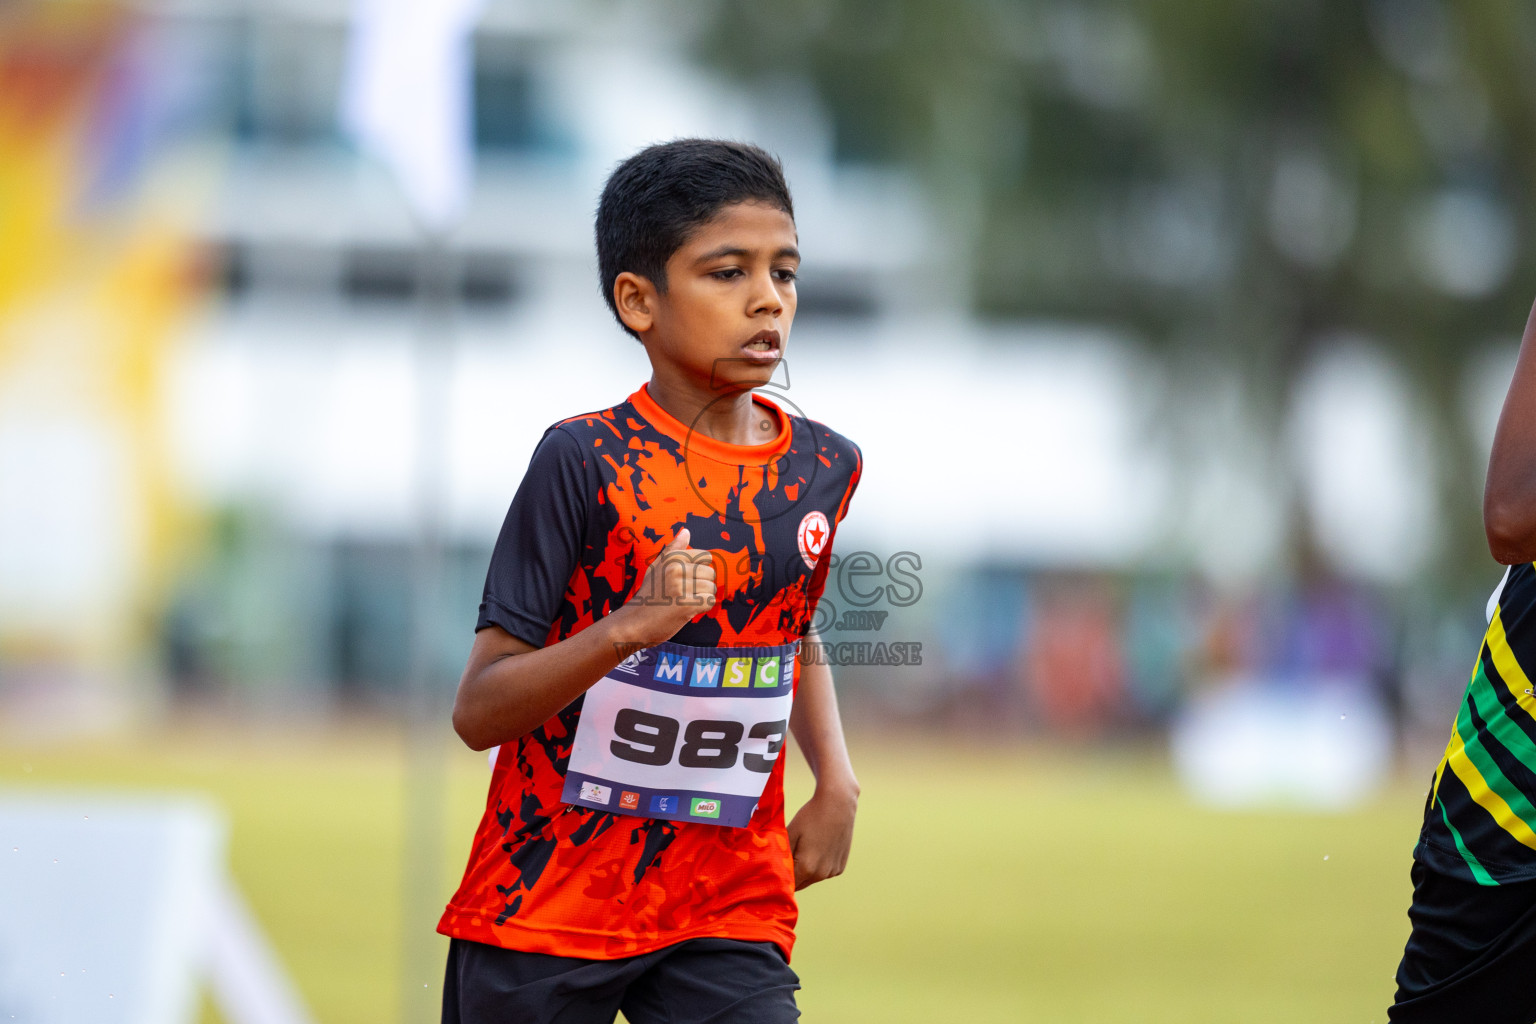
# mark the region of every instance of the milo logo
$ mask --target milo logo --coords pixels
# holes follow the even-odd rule
[[[711,798],[692,798],[690,809],[690,816],[710,818],[720,818],[720,800]]]

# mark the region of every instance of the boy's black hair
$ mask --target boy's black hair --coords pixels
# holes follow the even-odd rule
[[[613,294],[616,277],[625,270],[647,278],[666,293],[666,262],[685,242],[691,232],[728,205],[752,200],[779,208],[793,219],[792,200],[778,159],[757,146],[739,142],[707,139],[681,139],[648,147],[621,163],[610,176],[599,200],[595,231],[601,289],[611,311],[619,318]],[[633,336],[639,336],[619,319],[620,325]]]

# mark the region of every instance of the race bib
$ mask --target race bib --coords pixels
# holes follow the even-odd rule
[[[634,654],[587,690],[561,796],[566,803],[628,815],[740,827],[748,824],[785,742],[792,701],[793,664],[799,644],[758,648],[703,648],[665,643]]]

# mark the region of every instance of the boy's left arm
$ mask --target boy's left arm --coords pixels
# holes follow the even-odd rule
[[[790,719],[790,729],[815,778],[815,790],[810,800],[798,811],[787,827],[794,864],[796,890],[843,873],[851,846],[859,789],[850,761],[840,721],[830,667],[823,658],[806,658],[821,645],[818,634],[809,632],[801,649],[799,684]]]

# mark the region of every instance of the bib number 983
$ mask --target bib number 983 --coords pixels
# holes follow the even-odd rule
[[[739,721],[701,719],[689,721],[685,729],[676,718],[623,707],[615,716],[614,733],[618,738],[610,742],[610,753],[623,760],[644,765],[659,766],[671,763],[675,755],[679,765],[684,768],[731,769],[740,761],[748,771],[770,773],[784,743],[787,720],[758,723],[749,730]],[[752,753],[741,756],[740,747],[744,736],[767,741],[766,756]],[[677,747],[680,731],[683,745]]]

